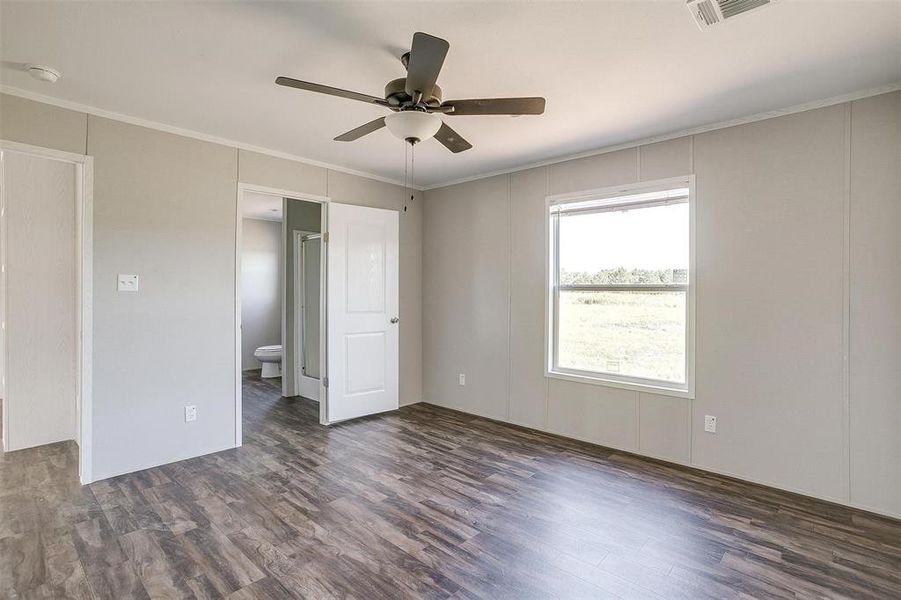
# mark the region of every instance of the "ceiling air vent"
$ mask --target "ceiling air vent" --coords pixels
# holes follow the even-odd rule
[[[687,0],[687,5],[698,26],[702,29],[744,13],[773,3],[778,0]]]

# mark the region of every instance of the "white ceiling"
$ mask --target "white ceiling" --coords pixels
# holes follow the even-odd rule
[[[248,190],[244,190],[241,197],[241,204],[242,216],[246,218],[281,222],[283,219],[283,198],[279,196],[260,193]]]
[[[1,84],[23,90],[399,180],[403,179],[404,145],[384,129],[353,143],[333,142],[334,136],[384,114],[377,106],[275,86],[275,76],[284,75],[378,95],[387,81],[404,75],[398,56],[407,49],[413,32],[420,30],[448,39],[451,47],[439,81],[447,98],[543,95],[548,99],[545,116],[501,117],[449,117],[449,123],[475,147],[454,156],[432,139],[416,148],[416,184],[427,186],[901,81],[901,2],[822,2],[785,0],[700,32],[681,0],[561,3],[329,2],[24,2],[2,1]],[[54,86],[30,79],[17,65],[28,62],[48,64],[62,70],[63,78]]]

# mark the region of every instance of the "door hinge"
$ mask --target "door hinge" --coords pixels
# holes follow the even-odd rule
[[[329,232],[324,232],[322,235],[322,239],[323,243],[328,243],[329,241]]]
[[[328,377],[324,377],[323,380],[323,384],[325,388],[328,388],[329,386],[329,381]]]

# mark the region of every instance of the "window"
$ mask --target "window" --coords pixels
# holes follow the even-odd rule
[[[549,234],[548,375],[591,380],[601,383],[690,397],[692,393],[692,367],[693,327],[691,179],[685,178],[583,195],[550,198],[548,214]]]

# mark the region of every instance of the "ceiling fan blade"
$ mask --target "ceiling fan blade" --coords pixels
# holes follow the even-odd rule
[[[412,98],[419,92],[426,101],[430,98],[450,45],[446,40],[420,32],[416,32],[413,37],[412,46],[407,65],[407,74],[405,90]]]
[[[276,84],[284,86],[355,100],[382,105],[387,105],[387,103],[383,98],[324,85],[299,80],[287,77],[281,76],[274,80]]]
[[[336,141],[347,142],[356,140],[368,134],[385,127],[385,117],[381,117],[338,136],[333,139]]]
[[[452,106],[454,111],[445,114],[460,116],[479,115],[539,115],[544,112],[546,101],[541,97],[526,97],[522,98],[469,99],[459,100],[450,100],[443,103],[441,108]]]
[[[446,124],[442,122],[442,125],[434,137],[449,150],[454,153],[458,153],[472,148],[472,145]]]

